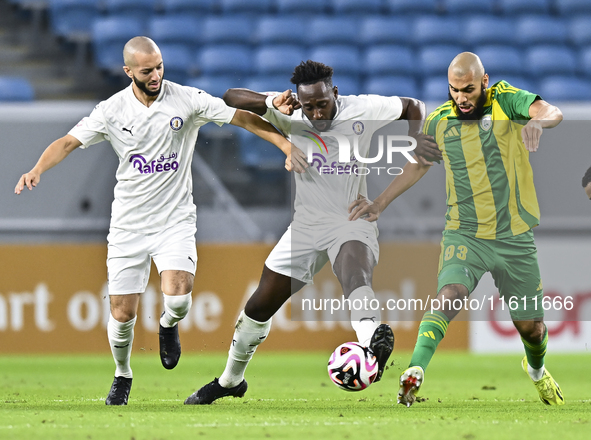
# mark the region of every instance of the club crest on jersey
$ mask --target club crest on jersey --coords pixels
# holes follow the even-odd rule
[[[492,116],[490,115],[486,115],[482,117],[480,121],[480,126],[483,130],[488,131],[492,126]]]
[[[360,121],[355,121],[352,126],[353,132],[358,135],[361,135],[364,131],[364,124]]]
[[[173,117],[170,121],[170,126],[173,131],[179,131],[182,127],[184,123],[182,118],[178,117]]]

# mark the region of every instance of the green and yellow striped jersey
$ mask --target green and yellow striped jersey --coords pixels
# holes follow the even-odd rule
[[[533,181],[533,174],[529,161],[529,153],[522,142],[521,129],[529,118],[529,107],[540,96],[513,87],[503,80],[488,88],[483,117],[478,121],[459,121],[452,101],[445,102],[427,117],[423,132],[434,137],[443,155],[446,173],[447,209],[445,230],[461,230],[477,238],[490,239],[504,238],[520,234],[539,224],[540,213]]]

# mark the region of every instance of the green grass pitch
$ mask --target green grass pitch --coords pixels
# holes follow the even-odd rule
[[[589,378],[591,355],[548,355],[546,364],[562,388],[567,402],[564,407],[547,407],[540,402],[530,380],[520,368],[520,355],[475,355],[445,352],[437,353],[428,370],[421,394],[426,400],[409,408],[396,404],[397,377],[409,360],[410,353],[395,352],[391,358],[394,363],[385,373],[382,381],[359,393],[347,393],[336,388],[328,379],[326,368],[329,353],[270,353],[260,349],[247,371],[249,390],[243,399],[227,398],[208,406],[183,406],[183,399],[222,372],[226,354],[184,354],[176,370],[167,371],[162,368],[156,352],[134,353],[132,361],[135,376],[128,407],[106,407],[104,400],[110,386],[114,369],[110,355],[92,356],[0,356],[0,439],[7,439],[251,439],[380,439],[384,438],[451,439],[587,439],[591,428],[591,382]]]

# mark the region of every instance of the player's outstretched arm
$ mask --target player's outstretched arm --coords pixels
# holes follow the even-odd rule
[[[308,166],[306,157],[302,151],[296,147],[288,140],[271,124],[255,114],[248,111],[238,109],[230,123],[243,128],[270,142],[279,148],[287,157],[285,167],[288,171],[295,171],[302,174]]]
[[[15,194],[20,194],[25,186],[30,190],[39,183],[41,174],[59,163],[71,152],[82,144],[78,139],[68,134],[50,144],[42,154],[37,163],[32,170],[27,173],[22,175],[15,188]]]
[[[263,94],[246,89],[228,89],[224,94],[223,99],[228,106],[244,110],[248,110],[261,116],[265,114],[268,109],[266,100],[268,96]],[[294,110],[301,107],[298,100],[293,96],[291,88],[273,97],[272,102],[274,108],[284,114],[291,115]]]
[[[361,196],[349,205],[348,212],[350,213],[349,220],[354,221],[366,215],[365,220],[370,221],[376,221],[381,213],[388,207],[390,203],[411,187],[423,177],[429,169],[430,165],[424,165],[420,163],[415,163],[407,162],[403,169],[402,174],[398,175],[389,185],[373,202]]]
[[[423,134],[422,131],[426,116],[425,104],[421,101],[417,99],[405,97],[400,97],[403,107],[400,119],[404,119],[408,120],[409,126],[408,134],[417,140],[417,145],[415,149],[415,153],[419,162],[424,165],[433,166],[433,159],[438,161],[443,159],[441,152],[435,142],[433,137]]]
[[[526,149],[530,152],[535,152],[538,148],[541,135],[544,128],[552,128],[556,126],[562,121],[563,117],[562,113],[558,107],[552,105],[543,100],[540,99],[535,101],[530,105],[529,110],[530,121],[522,128],[522,138]]]

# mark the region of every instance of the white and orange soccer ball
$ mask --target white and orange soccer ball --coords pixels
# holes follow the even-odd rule
[[[360,391],[367,388],[374,381],[377,376],[379,366],[376,358],[370,350],[355,342],[346,342],[335,349],[330,358],[328,364],[328,373],[330,378],[335,385],[341,389],[348,391]]]

